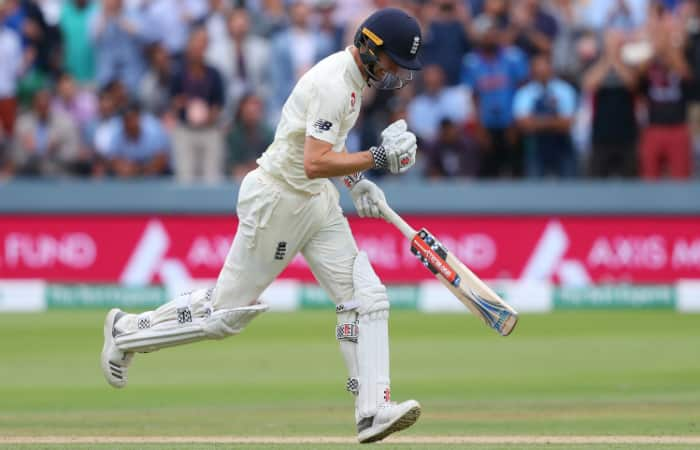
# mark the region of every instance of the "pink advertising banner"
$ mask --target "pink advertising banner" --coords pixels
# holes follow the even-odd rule
[[[664,283],[683,278],[700,278],[700,219],[693,217],[540,217],[506,216],[481,217],[464,216],[407,216],[406,220],[416,228],[425,227],[435,234],[452,252],[482,278],[535,279],[558,282],[609,282]],[[77,216],[3,216],[0,220],[0,279],[38,278],[55,282],[117,282],[137,284],[162,282],[166,269],[192,278],[215,278],[224,260],[237,226],[236,218],[217,216],[121,216],[85,215]],[[383,221],[349,217],[350,224],[360,248],[368,252],[378,274],[388,283],[413,283],[433,277],[410,252],[407,242],[399,232]],[[281,277],[309,281],[314,280],[302,257],[297,255]]]

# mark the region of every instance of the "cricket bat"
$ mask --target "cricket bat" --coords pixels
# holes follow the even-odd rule
[[[415,230],[384,202],[380,202],[378,206],[385,219],[397,227],[411,243],[411,250],[432,273],[475,315],[481,318],[486,325],[492,328],[503,336],[508,336],[517,324],[518,318],[518,313],[501,299],[494,291],[451,253],[427,230],[423,228],[419,231]]]

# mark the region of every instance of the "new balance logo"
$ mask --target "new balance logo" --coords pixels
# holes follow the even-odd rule
[[[287,247],[287,243],[283,241],[282,241],[280,242],[279,242],[276,249],[275,256],[274,256],[276,260],[283,260],[286,254]]]
[[[333,124],[327,120],[319,119],[314,123],[313,127],[320,131],[326,131],[330,130]]]

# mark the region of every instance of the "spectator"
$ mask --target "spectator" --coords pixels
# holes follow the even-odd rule
[[[294,0],[289,8],[289,14],[291,23],[288,29],[277,34],[272,41],[272,59],[275,63],[270,65],[272,93],[272,117],[274,122],[284,103],[291,92],[297,80],[315,63],[332,52],[332,42],[324,35],[318,33],[311,28],[310,21],[310,7],[302,0]]]
[[[78,87],[73,77],[68,73],[64,73],[58,78],[57,85],[57,94],[52,103],[52,109],[56,112],[70,118],[79,129],[82,136],[88,137],[90,125],[94,120],[97,113],[97,100],[92,90]]]
[[[553,76],[552,67],[549,54],[540,54],[533,57],[531,64],[532,81],[519,89],[514,100],[514,116],[524,138],[525,162],[525,172],[528,177],[539,177],[550,175],[561,177],[573,177],[576,172],[576,160],[571,139],[571,129],[576,108],[576,93],[569,84]]]
[[[207,0],[151,0],[147,5],[144,12],[145,28],[149,42],[160,42],[178,62],[182,59],[189,37],[195,25],[206,16],[208,9]]]
[[[209,0],[208,12],[206,16],[203,20],[205,26],[207,30],[210,47],[216,47],[223,44],[228,38],[228,17],[231,12],[231,0]]]
[[[287,28],[288,24],[288,17],[284,0],[261,0],[261,9],[254,15],[253,22],[254,33],[268,39],[270,39],[280,32]]]
[[[492,24],[496,28],[499,30],[504,31],[508,28],[510,22],[509,17],[509,0],[483,0],[481,9],[476,8],[474,11],[475,13],[475,19],[470,25],[470,33],[473,38],[479,38],[473,34],[480,34],[479,28],[479,24],[485,21]]]
[[[109,86],[100,90],[98,104],[98,115],[89,126],[88,131],[88,145],[91,149],[94,155],[95,159],[93,166],[93,176],[102,176],[107,174],[109,155],[112,137],[119,122],[119,117],[113,91]]]
[[[427,145],[425,150],[428,160],[425,175],[430,178],[475,177],[478,173],[478,149],[475,141],[464,134],[462,127],[448,119],[441,119],[436,139]]]
[[[646,101],[648,113],[648,124],[643,131],[640,149],[641,176],[646,179],[657,179],[662,173],[663,166],[667,164],[670,175],[674,178],[689,178],[691,169],[691,139],[687,121],[687,99],[685,82],[690,79],[691,73],[680,46],[674,45],[671,39],[671,30],[664,30],[654,36],[655,46],[655,56],[643,69],[640,89]]]
[[[552,47],[552,43],[556,37],[558,30],[556,19],[547,11],[543,7],[540,1],[536,0],[522,0],[517,2],[513,2],[511,6],[511,24],[510,31],[513,40],[513,44],[517,46],[530,57],[541,52],[549,53]]]
[[[33,1],[5,0],[6,8],[8,8],[8,16],[5,20],[6,24],[17,32],[21,37],[24,53],[24,61],[28,70],[37,72],[41,74],[56,73],[60,65],[60,61],[56,61],[56,57],[59,53],[60,36],[56,29],[50,27],[45,20],[41,9]]]
[[[108,91],[113,103],[116,114],[121,114],[125,111],[128,106],[130,102],[130,97],[124,84],[121,80],[115,79],[106,84],[103,88]]]
[[[321,34],[325,35],[327,40],[331,41],[331,52],[335,52],[343,50],[347,44],[344,40],[346,32],[345,26],[343,22],[336,22],[334,19],[338,4],[338,0],[315,0],[315,8],[319,18],[319,30]]]
[[[123,0],[103,0],[100,7],[93,16],[90,23],[90,32],[95,50],[96,62],[96,80],[99,87],[113,80],[118,79],[124,83],[130,92],[135,93],[144,70],[141,41],[142,26],[137,15],[123,7]]]
[[[38,68],[38,46],[41,30],[37,22],[37,16],[41,17],[40,11],[31,3],[18,0],[4,0],[2,8],[5,10],[3,24],[16,32],[20,39],[22,50],[22,74],[17,83],[16,95],[20,108],[30,104],[34,93],[46,84],[46,74]]]
[[[204,57],[207,46],[207,30],[199,28],[193,32],[189,41],[183,70],[174,77],[171,91],[175,113],[179,119],[174,134],[174,167],[177,180],[184,182],[191,182],[198,178],[210,183],[220,181],[223,172],[224,154],[223,136],[219,126],[219,115],[224,102],[223,80],[217,70],[205,64]]]
[[[456,0],[441,0],[427,4],[426,8],[437,10],[430,13],[421,54],[424,64],[437,64],[443,69],[446,79],[446,84],[450,86],[458,85],[460,81],[461,62],[463,57],[470,49],[466,26],[469,18],[463,3]]]
[[[274,136],[274,130],[267,125],[264,120],[264,106],[262,100],[254,94],[247,94],[241,99],[233,128],[227,136],[228,158],[228,166],[230,175],[240,181],[248,172],[257,166],[256,160],[267,148],[272,143]]]
[[[59,75],[63,71],[61,57],[61,34],[55,22],[52,24],[47,20],[43,9],[34,2],[26,2],[28,9],[28,19],[26,27],[27,31],[26,33],[29,44],[34,49],[36,56],[34,63],[36,69],[41,72],[53,76]]]
[[[22,115],[18,120],[15,132],[15,150],[13,158],[14,165],[22,175],[67,175],[85,172],[85,166],[87,162],[80,154],[80,141],[78,130],[68,117],[62,114],[51,111],[51,93],[47,90],[41,90],[34,95],[32,110]]]
[[[2,133],[0,133],[0,182],[11,177],[13,173],[12,156],[12,151],[9,138]]]
[[[513,96],[519,84],[526,79],[528,71],[527,61],[524,54],[515,47],[501,47],[502,33],[498,31],[494,22],[489,17],[483,16],[473,27],[478,46],[477,50],[465,56],[463,65],[462,82],[472,88],[476,111],[476,136],[481,148],[480,175],[488,177],[519,174],[521,170],[521,159],[517,151],[517,136],[514,126],[512,111]]]
[[[22,54],[20,38],[15,31],[4,24],[4,19],[7,12],[7,6],[0,3],[0,60],[3,66],[0,72],[0,139],[4,134],[7,138],[12,134],[16,117],[17,103],[16,95],[18,79],[23,69],[22,62]]]
[[[143,113],[137,104],[132,104],[124,112],[113,132],[108,149],[108,165],[111,173],[120,178],[130,178],[140,176],[159,176],[168,174],[169,151],[170,147],[169,140],[165,131],[158,119],[148,113]]]
[[[65,69],[81,83],[90,83],[94,77],[94,51],[89,33],[89,22],[96,9],[95,4],[89,0],[66,0],[63,4],[59,24],[63,42],[63,64]]]
[[[437,137],[439,127],[442,119],[447,118],[459,127],[463,128],[469,113],[468,108],[469,100],[463,86],[445,87],[445,75],[441,67],[437,65],[428,65],[422,70],[423,88],[423,93],[413,98],[410,102],[408,108],[408,122],[411,130],[422,140],[431,141]]]
[[[250,33],[250,18],[246,8],[235,8],[228,18],[228,37],[215,46],[210,44],[207,51],[207,60],[219,71],[223,78],[227,89],[228,98],[227,105],[230,111],[236,111],[241,97],[246,92],[253,92],[267,103],[270,97],[271,88],[269,77],[269,72],[271,64],[270,55],[270,47],[267,41]]]
[[[692,76],[688,83],[687,90],[689,106],[688,111],[688,116],[689,126],[692,136],[693,147],[695,156],[695,170],[693,171],[696,175],[700,175],[700,4],[695,1],[686,1],[681,11],[684,13],[685,22],[683,28],[686,34],[684,47],[686,60]]]
[[[21,36],[23,45],[26,44],[24,38],[25,28],[24,28],[26,16],[26,9],[20,0],[3,0],[4,15],[3,20],[4,25],[14,30],[17,34]]]
[[[618,29],[622,31],[632,31],[645,21],[640,16],[645,13],[647,6],[645,0],[641,1],[629,2],[626,0],[607,0],[604,2],[597,0],[598,5],[589,5],[589,8],[600,13],[604,14],[602,24],[605,29]],[[631,7],[636,4],[642,11],[636,10],[637,14],[635,17],[635,12]]]
[[[621,47],[625,39],[619,31],[609,31],[605,37],[605,46],[599,59],[585,74],[583,80],[583,90],[592,97],[593,111],[591,136],[592,146],[589,168],[591,175],[597,177],[619,176],[630,177],[637,173],[637,157],[636,148],[638,133],[635,111],[635,94],[638,84],[638,75],[621,61]]]
[[[147,52],[149,66],[145,74],[141,79],[139,91],[139,99],[145,110],[160,117],[164,115],[169,108],[170,96],[170,88],[172,81],[172,71],[173,69],[170,57],[165,47],[158,43],[153,43],[148,47]]]
[[[577,20],[574,3],[568,0],[558,0],[555,4],[558,34],[552,44],[552,62],[555,73],[560,77],[576,87],[580,87],[582,72],[594,61],[597,52],[598,42],[596,34],[580,24]]]
[[[59,22],[61,11],[61,4],[63,0],[39,0],[35,3],[37,3],[48,26],[51,27],[57,27]]]

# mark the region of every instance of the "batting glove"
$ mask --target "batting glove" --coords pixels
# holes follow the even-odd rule
[[[394,174],[403,173],[415,164],[417,145],[416,135],[407,130],[407,125],[405,120],[401,119],[388,126],[381,134],[382,141],[381,145],[370,148],[374,161],[374,167],[388,170]]]
[[[354,184],[349,191],[354,205],[360,217],[382,218],[383,217],[377,205],[380,201],[385,202],[387,201],[383,192],[376,184],[369,180],[363,178]]]

